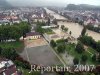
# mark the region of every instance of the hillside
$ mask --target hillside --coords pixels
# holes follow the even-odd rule
[[[67,10],[100,10],[100,6],[97,6],[85,4],[76,5],[74,4],[70,4],[66,6],[68,7],[64,8]]]

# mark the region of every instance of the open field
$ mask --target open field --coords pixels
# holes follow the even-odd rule
[[[27,48],[39,46],[46,45],[47,43],[44,38],[41,37],[40,39],[30,40],[25,40],[24,44],[25,42],[25,47],[27,47]]]
[[[59,64],[57,65],[61,64],[59,60],[56,56],[52,51],[51,49],[52,49],[50,46],[46,45],[42,46],[33,47],[29,48],[25,48],[25,49],[21,54],[22,57],[27,60],[32,64],[35,64],[47,66],[49,65],[50,66],[55,65]]]

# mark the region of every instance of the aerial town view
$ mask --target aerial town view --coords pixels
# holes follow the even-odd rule
[[[0,0],[0,75],[100,75],[100,0]]]

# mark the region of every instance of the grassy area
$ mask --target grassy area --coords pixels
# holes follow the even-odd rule
[[[66,51],[71,55],[79,59],[80,61],[81,59],[82,54],[86,54],[88,58],[87,63],[88,64],[97,64],[93,62],[92,63],[91,54],[90,53],[86,51],[81,54],[77,53],[75,50],[75,46],[73,44],[70,44],[66,45]],[[95,50],[91,49],[93,48],[88,48],[88,49],[93,55],[95,52]]]
[[[47,28],[49,29],[44,29],[44,32],[48,34],[54,34],[56,33],[51,30],[53,29]]]
[[[0,47],[5,48],[6,47],[10,47],[8,46],[13,47],[18,51],[18,52],[22,50],[24,47],[24,43],[21,41],[16,41],[14,42],[2,42],[0,43]]]
[[[73,56],[79,58],[80,57],[80,53],[79,55],[75,50],[75,49],[74,45],[70,44],[67,44],[66,47],[66,51]]]
[[[33,72],[29,73],[30,71],[31,70],[24,69],[20,67],[17,68],[20,69],[22,71],[23,75],[41,75],[40,72]]]
[[[48,34],[55,34],[53,31],[51,32],[45,32]]]
[[[89,46],[87,50],[93,54],[98,52],[97,51],[90,47]]]

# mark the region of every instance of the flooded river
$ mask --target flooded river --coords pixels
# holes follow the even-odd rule
[[[59,20],[58,25],[65,25],[63,26],[68,27],[69,31],[73,32],[72,33],[72,36],[76,38],[78,38],[80,35],[83,28],[83,27],[78,24],[74,23],[64,22],[60,21]],[[94,40],[99,41],[100,39],[100,33],[92,32],[94,31],[87,30],[86,34],[89,36],[93,37],[93,39],[96,39]],[[57,19],[61,19],[68,20],[66,18],[52,11],[47,9],[48,8],[45,8],[48,14],[49,14],[53,16]]]

